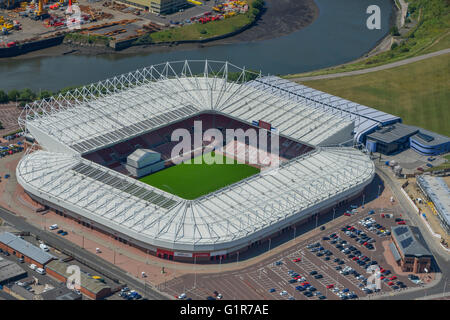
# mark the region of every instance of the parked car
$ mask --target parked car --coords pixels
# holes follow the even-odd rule
[[[44,269],[42,268],[36,268],[35,271],[40,274],[43,275],[47,274],[46,273]]]
[[[54,230],[58,229],[58,225],[56,224],[52,224],[54,225],[49,226],[49,230]]]

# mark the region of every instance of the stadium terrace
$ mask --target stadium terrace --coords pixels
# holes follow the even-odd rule
[[[48,206],[67,217],[103,232],[118,240],[163,258],[182,261],[226,259],[312,218],[359,195],[374,177],[375,168],[367,153],[357,147],[360,132],[355,135],[355,130],[365,122],[341,106],[339,111],[304,96],[289,93],[274,85],[280,78],[253,73],[226,62],[206,61],[182,61],[156,65],[89,85],[49,99],[35,102],[25,108],[18,123],[36,142],[19,162],[16,171],[18,182],[35,201]],[[262,171],[209,193],[190,200],[162,190],[136,179],[125,168],[124,161],[137,150],[149,150],[158,156],[161,166],[158,170],[170,170],[173,143],[168,137],[175,128],[191,129],[195,121],[202,121],[203,129],[263,128],[271,135],[279,135],[279,154],[283,160],[277,169],[268,173]]]

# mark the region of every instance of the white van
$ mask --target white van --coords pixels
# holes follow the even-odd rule
[[[41,243],[39,247],[40,247],[40,249],[46,252],[50,251],[49,250],[48,246],[42,243]]]
[[[29,268],[30,266],[30,269],[35,270],[37,266],[34,264],[30,264]]]
[[[36,268],[35,271],[40,274],[43,275],[47,274],[46,273],[44,269],[42,268]]]
[[[58,225],[56,224],[54,224],[50,226],[49,227],[50,230],[54,230],[58,229]]]

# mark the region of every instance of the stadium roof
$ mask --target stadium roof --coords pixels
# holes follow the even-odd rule
[[[248,241],[244,238],[257,232],[263,232],[272,225],[281,224],[291,219],[300,219],[299,214],[304,215],[324,205],[330,199],[371,181],[374,173],[373,164],[366,155],[353,148],[318,148],[311,154],[291,161],[281,166],[275,174],[255,175],[223,189],[192,201],[188,201],[128,177],[105,167],[95,164],[76,155],[36,151],[23,158],[17,168],[18,181],[28,189],[60,204],[64,203],[67,208],[101,224],[128,234],[146,243],[189,250],[204,245],[210,249],[217,248],[228,242]]]
[[[284,97],[260,86],[261,77],[246,82],[246,70],[239,69],[235,80],[230,80],[231,64],[223,63],[213,72],[209,63],[204,61],[204,73],[194,75],[187,61],[175,72],[176,63],[151,67],[75,90],[64,95],[28,106],[21,121],[45,150],[32,151],[31,147],[18,164],[16,171],[18,182],[29,192],[116,231],[152,246],[193,251],[229,250],[246,246],[251,241],[271,234],[307,216],[334,205],[344,197],[353,196],[372,181],[375,172],[373,163],[367,154],[353,148],[336,146],[316,147],[314,151],[285,162],[278,169],[258,174],[194,200],[183,199],[85,159],[81,155],[116,143],[191,116],[203,110],[212,110],[246,121],[262,120],[268,122],[285,136],[315,145],[330,145],[333,139],[341,139],[353,130],[354,120],[304,99]]]
[[[8,232],[3,232],[5,233],[0,234],[0,242],[8,246],[14,250],[22,254],[43,265],[55,258],[54,256],[48,253],[15,235]]]
[[[212,110],[222,112],[250,123],[254,120],[263,120],[272,124],[280,133],[305,142],[316,145],[327,141],[337,133],[348,128],[353,131],[353,119],[346,118],[335,112],[331,113],[304,99],[292,100],[261,88],[258,80],[242,82],[246,75],[245,71],[241,71],[241,77],[236,81],[229,81],[224,70],[230,69],[232,65],[226,63],[216,72],[207,72],[210,66],[206,63],[205,72],[200,76],[193,76],[188,64],[184,65],[180,74],[176,73],[172,64],[153,66],[128,74],[96,83],[57,97],[36,102],[26,107],[19,121],[21,125],[26,127],[37,140],[49,150],[79,153],[85,153],[108,146],[166,125],[171,122],[187,118],[201,111]],[[38,139],[45,135],[47,139]],[[353,139],[349,133],[348,140]]]
[[[302,85],[296,83],[276,76],[270,76],[254,80],[254,84],[259,87],[278,95],[296,101],[306,101],[313,107],[326,112],[355,122],[355,141],[362,141],[363,136],[373,131],[378,127],[397,122],[401,122],[401,118],[336,96]]]

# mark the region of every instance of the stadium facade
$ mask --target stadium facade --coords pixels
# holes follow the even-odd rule
[[[332,107],[291,92],[274,84],[284,80],[252,73],[226,62],[200,61],[183,61],[156,65],[73,90],[63,95],[36,102],[26,107],[18,123],[38,141],[38,147],[30,147],[16,168],[17,181],[33,199],[56,210],[60,214],[107,234],[118,240],[164,258],[185,261],[225,258],[247,249],[315,216],[358,196],[374,177],[375,168],[366,151],[353,147],[361,135],[354,132],[365,120],[341,104]],[[270,131],[276,132],[287,141],[295,141],[302,151],[281,164],[274,172],[257,174],[194,200],[187,200],[148,185],[114,169],[115,153],[105,154],[101,150],[116,150],[119,145],[131,145],[128,156],[140,146],[126,142],[148,139],[158,130],[200,116],[223,116],[254,127],[260,121],[270,124]],[[89,157],[94,154],[98,156],[97,160]]]

